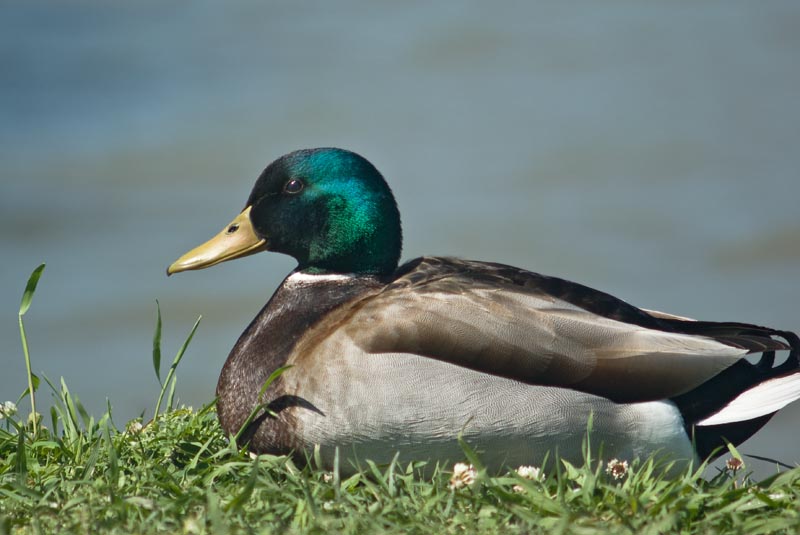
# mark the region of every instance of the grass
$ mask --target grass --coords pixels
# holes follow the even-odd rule
[[[175,370],[191,338],[190,334],[161,383],[160,316],[159,312],[152,358],[162,390],[156,403],[156,417],[145,424],[136,419],[119,428],[114,422],[110,406],[98,420],[89,414],[62,381],[57,385],[47,382],[56,399],[48,418],[18,414],[6,403],[0,427],[0,533],[294,533],[616,533],[800,533],[800,469],[789,470],[757,483],[730,469],[710,479],[703,478],[704,464],[667,478],[664,467],[653,460],[633,460],[628,468],[617,464],[617,480],[604,464],[587,460],[581,467],[554,461],[548,475],[529,479],[512,472],[496,478],[480,470],[480,458],[464,443],[464,458],[479,469],[454,475],[452,466],[436,467],[428,478],[418,476],[425,464],[377,466],[367,461],[356,475],[349,477],[315,468],[313,458],[302,468],[286,457],[262,456],[253,458],[219,428],[213,402],[199,410],[174,407]],[[33,297],[36,281],[31,277],[19,315],[23,348],[27,345],[22,318]],[[33,408],[38,381],[28,372],[29,386],[17,402],[28,396]]]

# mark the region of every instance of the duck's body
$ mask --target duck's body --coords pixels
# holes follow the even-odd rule
[[[291,366],[267,393],[278,418],[264,418],[249,439],[250,448],[258,452],[283,453],[306,451],[317,444],[325,461],[332,462],[335,449],[360,459],[388,462],[399,450],[404,460],[422,459],[457,460],[464,455],[455,438],[460,434],[481,452],[485,463],[493,467],[537,463],[554,447],[562,457],[580,460],[582,441],[587,429],[589,414],[593,413],[593,438],[613,456],[628,459],[663,449],[685,460],[694,457],[678,407],[663,401],[622,404],[576,390],[528,384],[407,352],[383,351],[360,346],[362,332],[328,331],[332,324],[359,314],[370,302],[405,285],[418,273],[414,271],[388,283],[372,277],[290,274],[235,346],[221,374],[217,390],[219,418],[224,428],[235,433],[256,403],[257,394],[271,372],[283,365]],[[471,343],[468,332],[442,330],[461,339],[450,343]],[[419,264],[428,267],[444,260],[428,258]],[[448,266],[459,266],[458,261],[446,260]],[[294,341],[287,333],[300,334]],[[323,353],[326,358],[308,358]],[[387,345],[400,340],[386,340]]]
[[[270,409],[255,420],[241,437],[257,452],[303,454],[318,445],[324,460],[331,463],[336,447],[346,456],[386,463],[399,451],[404,460],[457,460],[463,455],[456,439],[459,435],[479,450],[490,467],[539,463],[548,452],[578,462],[590,417],[593,444],[603,444],[603,455],[628,459],[658,453],[685,460],[707,456],[727,439],[737,444],[751,435],[778,410],[800,396],[799,341],[792,333],[746,324],[700,322],[639,309],[613,297],[581,285],[503,265],[442,258],[420,258],[397,268],[400,240],[399,217],[387,186],[372,165],[353,153],[332,149],[293,152],[269,166],[259,179],[244,211],[220,236],[174,263],[169,272],[196,269],[264,248],[290,253],[301,262],[239,339],[224,367],[217,387],[219,420],[227,432],[237,433],[258,402],[260,388],[277,368],[290,366],[264,393]],[[791,350],[785,363],[773,367],[774,350]],[[743,359],[750,353],[764,353],[757,365]]]

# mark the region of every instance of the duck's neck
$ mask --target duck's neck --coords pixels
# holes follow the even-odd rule
[[[296,270],[286,278],[266,305],[242,334],[230,353],[220,375],[217,387],[219,421],[226,432],[236,434],[257,403],[258,394],[271,373],[285,365],[299,339],[328,313],[339,306],[384,285],[374,276],[350,274],[314,274]],[[250,444],[250,449],[261,452],[283,453],[292,448],[291,439],[284,430],[293,426],[268,418],[258,420],[255,427],[242,435]],[[302,400],[287,400],[279,377],[265,392],[263,402],[277,402],[270,408],[277,412],[292,405],[302,404]]]

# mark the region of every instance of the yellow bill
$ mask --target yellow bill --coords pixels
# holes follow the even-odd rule
[[[263,251],[267,249],[267,240],[256,235],[249,216],[251,207],[249,206],[218,234],[210,240],[186,253],[167,268],[167,275],[184,271],[201,269],[215,265],[219,263]]]

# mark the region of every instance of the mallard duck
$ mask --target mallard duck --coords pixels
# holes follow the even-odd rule
[[[420,257],[397,267],[401,252],[401,220],[393,194],[379,171],[363,157],[343,149],[323,148],[292,152],[271,163],[258,178],[242,212],[215,237],[179,258],[168,269],[168,274],[199,269],[264,250],[288,254],[299,262],[236,343],[222,369],[217,388],[219,421],[227,433],[237,433],[258,403],[261,387],[278,368],[288,367],[263,393],[268,406],[239,436],[252,452],[304,456],[313,448],[329,466],[338,447],[340,455],[386,463],[399,452],[401,460],[453,461],[464,457],[457,436],[478,450],[489,469],[540,463],[547,453],[579,463],[590,418],[592,444],[602,443],[604,456],[628,459],[660,453],[679,460],[706,458],[727,442],[738,444],[756,432],[777,411],[800,397],[800,340],[794,333],[745,323],[699,321],[640,308],[583,285],[501,264],[440,257]],[[788,351],[788,358],[776,365],[775,351]],[[744,357],[761,353],[755,364]]]

